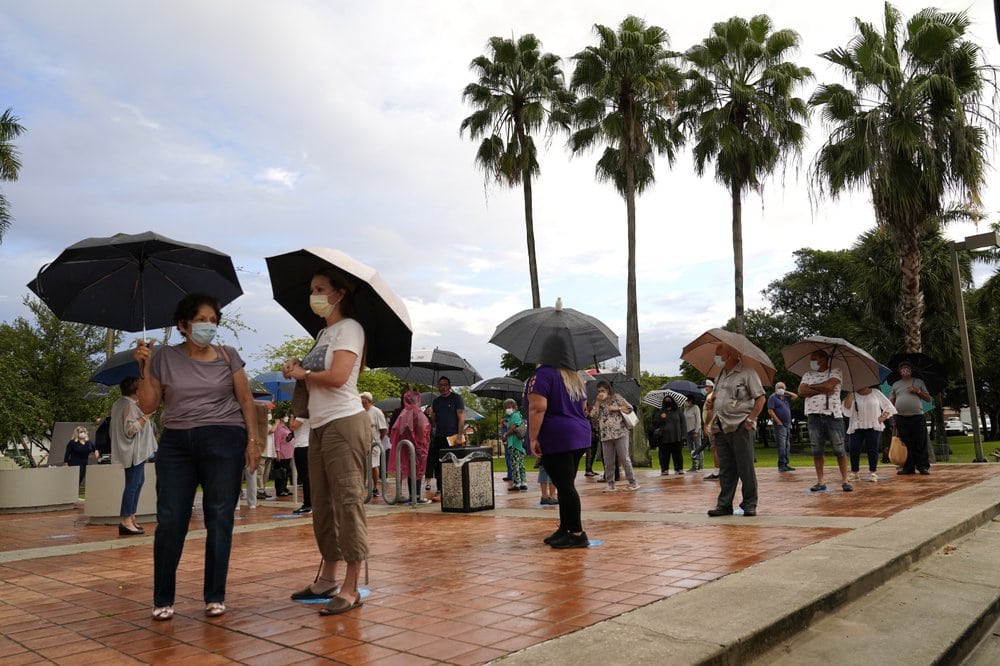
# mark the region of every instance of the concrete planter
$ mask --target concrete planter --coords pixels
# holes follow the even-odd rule
[[[119,524],[120,520],[121,501],[125,483],[124,470],[118,463],[108,465],[92,465],[88,467],[84,511],[88,519],[88,524],[101,525]],[[137,518],[140,523],[154,521],[156,513],[156,475],[154,463],[145,463],[145,480],[141,490],[137,510]]]
[[[74,507],[79,500],[79,468],[58,466],[38,468],[20,468],[9,470],[0,470],[0,513],[12,513],[63,510]]]

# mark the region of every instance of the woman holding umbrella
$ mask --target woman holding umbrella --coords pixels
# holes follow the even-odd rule
[[[343,613],[363,605],[357,582],[361,566],[368,556],[367,526],[364,503],[370,464],[371,427],[357,388],[357,379],[364,361],[366,345],[365,330],[356,318],[354,298],[347,285],[336,271],[322,268],[310,280],[310,307],[327,325],[317,334],[315,347],[301,360],[293,358],[284,363],[283,375],[304,382],[308,389],[308,408],[310,423],[309,469],[314,533],[323,559],[314,582],[291,595],[294,600],[332,599],[319,611],[323,616]],[[342,585],[337,585],[337,567],[340,560],[347,561]]]
[[[173,617],[177,570],[188,529],[197,486],[202,486],[204,518],[207,531],[204,584],[205,614],[210,617],[219,617],[227,611],[224,605],[234,517],[233,506],[239,494],[244,464],[255,468],[258,462],[258,428],[250,386],[237,351],[230,346],[212,345],[222,313],[217,298],[195,293],[180,300],[173,318],[185,342],[161,348],[151,359],[151,346],[140,340],[135,352],[141,375],[137,397],[142,414],[152,414],[163,404],[161,423],[163,428],[156,459],[157,487],[157,525],[154,544],[154,620],[169,620]]]

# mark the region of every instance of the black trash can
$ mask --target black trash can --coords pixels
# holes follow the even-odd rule
[[[492,461],[492,453],[490,447],[450,447],[442,450],[440,459],[442,474],[441,484],[442,488],[441,507],[443,512],[456,512],[465,513],[495,509]]]

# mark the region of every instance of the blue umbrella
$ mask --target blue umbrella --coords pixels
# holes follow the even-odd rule
[[[660,387],[662,389],[668,389],[674,391],[692,399],[701,400],[705,398],[705,393],[694,382],[687,380],[680,379],[674,380]]]
[[[114,354],[98,367],[90,378],[91,382],[112,386],[117,385],[126,378],[131,376],[139,377],[140,373],[138,365],[134,358],[134,349],[130,348]],[[158,352],[159,346],[152,346],[153,353]]]
[[[273,396],[275,401],[291,401],[295,383],[295,380],[285,378],[281,372],[275,371],[257,374],[253,379],[263,385],[266,390]]]

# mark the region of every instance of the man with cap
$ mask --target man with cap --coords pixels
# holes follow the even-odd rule
[[[382,443],[388,431],[388,424],[383,411],[373,404],[373,395],[366,391],[359,394],[363,406],[369,418],[372,432],[371,439],[371,460],[373,497],[379,497],[378,485]]]
[[[889,397],[898,412],[895,418],[895,432],[902,440],[907,447],[908,453],[906,463],[897,473],[902,475],[929,474],[930,467],[927,436],[922,401],[929,401],[931,397],[924,381],[913,376],[912,365],[907,361],[902,361],[897,368],[901,378],[893,383]]]
[[[778,453],[778,466],[779,472],[795,471],[789,464],[789,437],[791,422],[791,401],[799,396],[795,393],[787,390],[783,381],[775,383],[775,392],[767,399],[767,410],[772,422]]]

